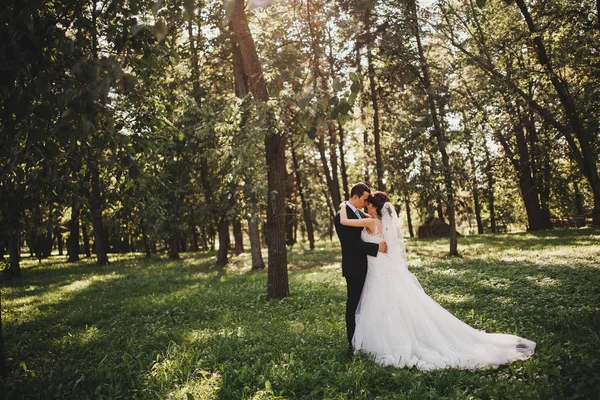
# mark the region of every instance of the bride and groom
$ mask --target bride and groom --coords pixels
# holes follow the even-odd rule
[[[414,367],[422,371],[447,368],[476,369],[490,366],[494,367],[530,357],[535,349],[535,342],[509,334],[492,334],[477,330],[456,318],[426,294],[416,278],[408,269],[407,257],[396,212],[384,192],[376,191],[372,194],[367,184],[359,183],[352,187],[349,200],[341,204],[340,209],[335,218],[335,226],[342,248],[342,273],[347,283],[346,321],[348,342],[355,353],[361,351],[370,354],[378,364],[409,368]],[[367,207],[368,215],[360,210]]]

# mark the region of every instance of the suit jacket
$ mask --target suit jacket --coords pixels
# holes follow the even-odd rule
[[[376,256],[378,252],[379,245],[375,243],[368,243],[361,240],[361,235],[362,227],[355,227],[345,226],[341,224],[339,211],[335,218],[335,228],[342,247],[342,273],[344,277],[353,277],[366,276],[367,270],[367,255]],[[350,207],[346,204],[348,219],[357,219],[358,218]]]

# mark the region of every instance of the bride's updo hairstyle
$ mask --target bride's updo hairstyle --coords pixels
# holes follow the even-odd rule
[[[386,202],[389,202],[389,198],[385,192],[380,191],[376,191],[372,194],[371,194],[367,200],[367,202],[375,207],[376,207],[376,211],[379,216],[382,216],[381,210]]]

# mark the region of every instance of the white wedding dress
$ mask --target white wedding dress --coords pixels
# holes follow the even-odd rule
[[[475,369],[491,366],[495,367],[517,360],[525,360],[533,354],[536,343],[514,335],[488,333],[474,329],[451,314],[426,294],[416,278],[408,269],[406,254],[400,231],[399,221],[395,211],[390,203],[386,203],[382,210],[382,221],[376,221],[376,231],[370,235],[365,228],[362,233],[362,241],[376,243],[385,240],[388,245],[388,254],[379,253],[377,257],[368,256],[368,272],[356,315],[356,328],[353,340],[355,352],[363,351],[370,354],[378,364],[414,368],[425,371],[446,368]]]

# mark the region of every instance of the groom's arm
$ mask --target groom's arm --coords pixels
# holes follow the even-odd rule
[[[352,246],[361,252],[371,256],[377,256],[379,249],[379,244],[375,243],[365,242],[359,237],[361,236],[354,236],[352,242]]]

